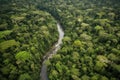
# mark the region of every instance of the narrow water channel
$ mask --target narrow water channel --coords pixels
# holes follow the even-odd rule
[[[53,47],[44,57],[44,61],[43,61],[40,75],[40,80],[49,80],[48,77],[47,70],[47,66],[45,65],[45,61],[49,59],[50,58],[52,58],[52,55],[56,54],[59,49],[60,49],[60,45],[62,44],[62,40],[64,36],[64,33],[60,24],[58,23],[57,22],[58,34],[59,32],[59,37],[58,41]]]

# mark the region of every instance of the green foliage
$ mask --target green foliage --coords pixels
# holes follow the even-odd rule
[[[99,79],[104,80],[109,80],[107,77],[103,76]]]
[[[89,80],[89,76],[85,75],[84,75],[80,78],[83,80]]]
[[[91,78],[91,80],[98,80],[99,77],[95,75],[94,74]]]
[[[15,20],[16,21],[21,21],[26,17],[21,16],[17,16],[13,15],[12,17],[11,15],[11,19]]]
[[[48,49],[57,41],[58,35],[55,19],[47,12],[40,10],[37,9],[38,0],[29,0],[31,1],[26,0],[22,0],[20,1],[16,0],[10,1],[11,0],[7,0],[3,1],[0,1],[0,16],[0,54],[1,52],[0,61],[0,70],[1,74],[0,75],[0,79],[5,80],[9,79],[10,80],[19,80],[17,79],[24,80],[37,80],[39,77],[41,64],[43,59],[44,54],[47,53]],[[10,66],[11,64],[12,66],[12,67]]]
[[[96,31],[103,30],[103,27],[98,25],[94,27],[96,28],[95,29]]]
[[[28,73],[23,73],[25,74],[21,74],[18,80],[32,80],[32,79]]]
[[[48,66],[52,65],[50,64],[52,63],[48,60],[44,62],[46,63],[45,64]]]
[[[92,40],[92,37],[84,33],[80,35],[81,40],[86,41]]]
[[[60,72],[58,73],[62,73],[62,69],[61,62],[57,62],[55,66],[57,70],[58,71]]]
[[[110,1],[98,0],[100,1],[94,0],[91,1],[87,0],[67,0],[55,1],[57,0],[47,1],[43,0],[38,2],[42,5],[38,5],[39,8],[46,11],[50,12],[53,16],[59,20],[59,21],[63,26],[65,32],[65,36],[63,39],[63,43],[62,47],[57,54],[58,54],[62,57],[59,59],[57,59],[53,57],[50,61],[51,65],[48,66],[49,78],[49,79],[53,80],[55,79],[51,73],[52,69],[53,70],[59,71],[57,72],[61,74],[56,74],[56,78],[62,80],[106,80],[119,79],[120,77],[116,75],[119,72],[118,67],[119,60],[118,60],[120,55],[119,50],[119,32],[120,28],[119,17],[120,16],[118,11],[120,10],[118,6],[120,5],[119,1]],[[114,63],[114,65],[117,65],[117,67],[110,65]],[[60,63],[62,67],[66,67],[64,69],[62,68],[61,70]],[[117,5],[116,6],[111,4],[115,3]],[[74,73],[75,70],[77,74]]]
[[[2,68],[1,69],[2,74],[6,75],[7,73],[8,75],[10,71],[9,67],[6,66]]]
[[[8,24],[6,23],[2,24],[0,24],[0,30],[6,30],[8,28]]]
[[[50,80],[107,80],[119,80],[120,78],[118,74],[120,73],[119,59],[120,57],[120,44],[119,46],[120,38],[120,20],[119,22],[120,15],[119,10],[120,12],[119,4],[120,6],[120,1],[118,0],[61,0],[51,0],[53,1],[45,0],[6,0],[0,0],[0,39],[0,54],[1,52],[0,61],[0,73],[1,71],[0,78],[2,80],[38,80],[40,75],[40,69],[43,57],[45,54],[56,41],[57,43],[58,35],[56,24],[57,20],[61,24],[64,30],[65,34],[61,48],[55,56],[51,59],[45,62],[48,67],[48,75]]]
[[[78,52],[73,52],[72,55],[73,62],[74,60],[75,62],[79,60],[79,56],[80,57]]]
[[[75,40],[73,44],[73,46],[77,47],[81,47],[82,45],[81,41],[79,40]]]
[[[108,59],[112,60],[113,61],[119,61],[119,57],[118,57],[114,54],[112,53],[108,55]]]
[[[71,39],[70,37],[66,36],[63,38],[63,42],[70,43]]]
[[[1,43],[0,44],[0,51],[3,52],[7,49],[14,46],[19,46],[19,42],[17,42],[14,40],[7,40],[9,41],[5,41]]]
[[[51,73],[53,75],[48,77],[51,79],[57,79],[58,77],[57,78],[58,72],[56,70],[52,70]]]
[[[79,75],[79,69],[74,68],[73,67],[70,71],[72,75],[80,76]]]
[[[23,61],[23,62],[27,60],[29,61],[32,57],[30,53],[26,51],[20,51],[22,52],[18,52],[15,56],[16,59],[19,60]]]
[[[10,35],[12,32],[11,30],[7,30],[3,31],[0,31],[0,38],[5,38],[5,37]]]

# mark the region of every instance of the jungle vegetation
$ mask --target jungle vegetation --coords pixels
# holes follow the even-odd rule
[[[63,44],[61,49],[59,50],[57,54],[53,56],[54,57],[46,62],[48,66],[49,79],[52,80],[119,80],[120,78],[120,34],[120,9],[119,4],[120,6],[120,1],[118,0],[67,0],[50,0],[52,1],[46,0],[44,0],[39,3],[42,5],[38,5],[38,8],[42,10],[48,11],[50,13],[60,21],[63,27],[65,32],[65,36],[63,40]]]
[[[120,1],[118,0],[60,0],[0,0],[0,58],[0,79],[3,80],[39,80],[40,74],[41,65],[43,57],[46,53],[58,39],[58,34],[56,24],[58,20],[62,26],[65,34],[61,48],[51,59],[46,61],[48,68],[48,74],[49,80],[120,80],[120,5]]]
[[[34,4],[29,5],[29,0],[28,1],[22,0],[8,0],[12,2],[8,2],[3,0],[0,2],[2,2],[0,6],[0,80],[38,80],[40,76],[40,71],[43,57],[47,51],[51,48],[53,44],[57,41],[58,35],[56,24],[56,20],[48,13],[44,11],[36,9]],[[33,2],[34,0],[31,3]]]

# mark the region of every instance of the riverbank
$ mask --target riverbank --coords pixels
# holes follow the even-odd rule
[[[51,58],[52,58],[53,55],[57,53],[57,52],[60,48],[61,43],[62,45],[62,40],[64,36],[64,33],[60,24],[58,23],[57,22],[58,34],[59,32],[59,37],[58,41],[48,53],[43,57],[43,61],[41,70],[40,77],[41,79],[39,80],[48,80],[47,69],[47,65],[46,67],[45,61]]]

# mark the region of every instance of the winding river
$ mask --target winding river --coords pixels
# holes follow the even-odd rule
[[[57,22],[57,27],[59,35],[59,37],[58,41],[53,47],[44,57],[44,61],[43,61],[40,75],[40,80],[50,80],[48,79],[47,70],[47,66],[45,65],[45,61],[49,59],[50,57],[51,59],[53,55],[57,53],[57,52],[60,48],[61,43],[62,45],[62,40],[64,36],[64,33],[60,24],[58,23]]]

